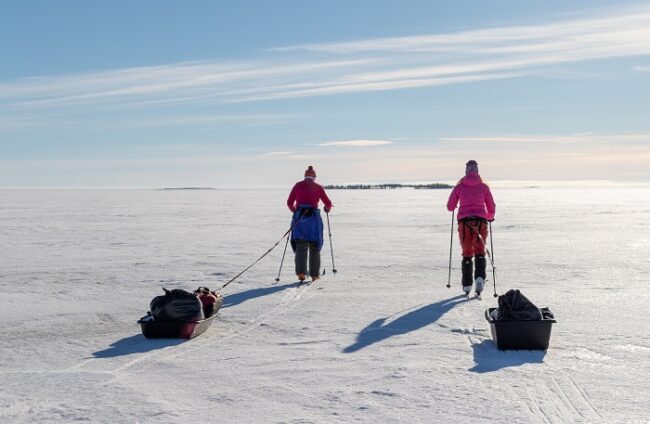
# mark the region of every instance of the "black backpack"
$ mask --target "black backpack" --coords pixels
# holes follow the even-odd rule
[[[179,289],[168,290],[163,288],[165,295],[154,297],[150,303],[150,309],[155,321],[190,321],[204,319],[201,302],[195,294]]]

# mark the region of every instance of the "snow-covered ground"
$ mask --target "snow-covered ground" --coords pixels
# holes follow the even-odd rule
[[[496,305],[490,281],[482,301],[460,299],[460,253],[455,237],[452,288],[446,289],[451,214],[444,209],[449,190],[330,191],[335,207],[330,215],[337,272],[333,275],[328,243],[323,250],[324,279],[317,284],[297,289],[289,252],[280,283],[273,286],[285,242],[225,290],[226,304],[208,333],[190,341],[144,339],[136,322],[162,287],[192,289],[202,284],[217,289],[271,247],[288,227],[290,215],[285,205],[287,190],[162,191],[158,190],[1,190],[0,214],[0,421],[4,423],[67,423],[81,421],[104,423],[397,423],[443,423],[504,422],[541,423],[648,422],[650,415],[650,285],[650,188],[567,189],[493,187],[498,216],[493,225],[498,293],[517,287],[539,306],[549,306],[557,317],[548,351],[498,351],[492,342],[483,310]]]

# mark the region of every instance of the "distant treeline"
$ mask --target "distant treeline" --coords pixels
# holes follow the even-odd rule
[[[449,189],[454,187],[451,185],[441,183],[421,184],[401,184],[391,183],[389,184],[359,184],[337,185],[327,185],[323,187],[326,189],[344,189],[357,190],[380,189],[394,189],[403,188],[426,189]]]

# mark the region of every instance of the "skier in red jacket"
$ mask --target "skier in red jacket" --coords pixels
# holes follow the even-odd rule
[[[313,280],[317,280],[320,276],[320,250],[323,244],[323,224],[318,207],[321,200],[324,205],[324,210],[327,214],[333,206],[322,186],[315,182],[316,172],[310,165],[304,174],[304,180],[295,184],[291,191],[287,200],[287,206],[293,212],[292,225],[291,244],[295,254],[295,271],[300,281],[304,281],[308,273]]]
[[[465,176],[459,181],[450,194],[447,206],[448,211],[453,211],[460,202],[458,214],[458,232],[462,249],[462,285],[464,293],[469,294],[474,283],[477,296],[482,292],[486,276],[486,242],[488,234],[488,221],[493,221],[496,206],[489,188],[482,180],[478,172],[478,163],[471,159],[466,165]],[[475,265],[473,280],[472,272]],[[474,263],[471,262],[474,256]]]

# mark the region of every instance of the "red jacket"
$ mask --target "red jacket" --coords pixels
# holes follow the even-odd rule
[[[315,208],[318,208],[319,204],[319,200],[323,202],[325,212],[328,212],[332,208],[332,204],[330,200],[327,196],[322,186],[317,183],[311,178],[308,177],[301,181],[295,184],[291,191],[287,200],[287,204],[290,210],[294,213],[298,206],[305,205],[310,205]]]

